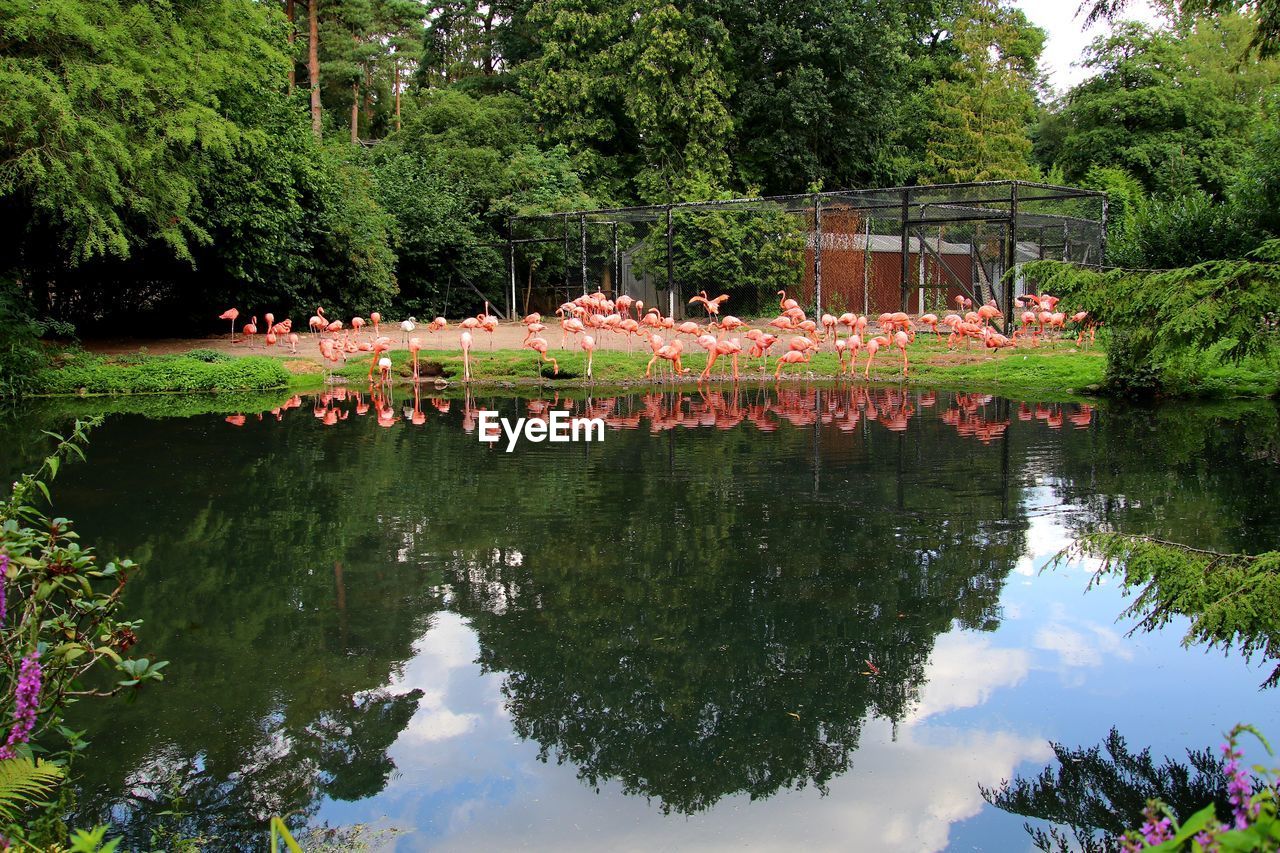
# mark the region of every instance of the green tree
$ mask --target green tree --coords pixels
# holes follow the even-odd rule
[[[1028,129],[1035,115],[1035,93],[1039,81],[1037,65],[1045,37],[1043,32],[1029,23],[1024,14],[1001,0],[966,0],[946,23],[946,49],[953,57],[942,67],[940,76],[919,97],[926,140],[918,178],[924,182],[955,182],[1029,178],[1032,174]]]
[[[729,175],[727,144],[733,121],[727,104],[733,82],[726,72],[727,32],[714,17],[655,0],[629,0],[619,3],[548,0],[529,10],[528,25],[539,29],[538,53],[521,67],[519,76],[548,142],[565,145],[584,164],[587,179],[595,191],[654,202],[685,198],[725,184]]]
[[[1237,59],[1250,37],[1251,21],[1238,15],[1194,21],[1187,28],[1154,30],[1137,22],[1119,25],[1113,33],[1095,40],[1086,53],[1085,66],[1096,73],[1069,93],[1063,106],[1042,123],[1037,140],[1037,157],[1044,166],[1060,166],[1067,180],[1079,181],[1095,166],[1120,167],[1134,175],[1150,193],[1179,194],[1196,187],[1222,199],[1246,157],[1252,132],[1263,115],[1264,94],[1280,80],[1280,60]]]

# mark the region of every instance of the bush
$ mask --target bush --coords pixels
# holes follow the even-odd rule
[[[99,394],[221,391],[234,390],[265,390],[285,387],[289,381],[289,373],[279,361],[267,357],[220,358],[212,362],[188,355],[142,357],[131,363],[122,363],[84,354],[67,358],[62,365],[40,371],[34,379],[40,393],[53,395],[87,393]]]
[[[48,483],[72,453],[80,455],[92,422],[77,422],[72,438],[61,441],[36,474],[25,475],[15,483],[8,501],[0,501],[0,720],[11,721],[0,751],[0,836],[24,849],[48,849],[69,839],[61,818],[69,797],[65,783],[71,759],[84,745],[78,735],[60,724],[67,705],[84,696],[104,697],[137,690],[144,684],[163,680],[164,663],[130,656],[141,623],[120,619],[120,593],[136,566],[130,560],[103,561],[90,549],[81,546],[69,520],[47,516],[36,504],[41,495],[48,501]],[[85,690],[86,680],[100,687]]]

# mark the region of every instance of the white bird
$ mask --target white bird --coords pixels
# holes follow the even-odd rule
[[[412,316],[401,322],[400,327],[405,335],[406,346],[407,344],[408,337],[416,328],[416,318]]]

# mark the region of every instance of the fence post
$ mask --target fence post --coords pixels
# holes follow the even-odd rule
[[[612,241],[613,245],[612,266],[612,274],[614,297],[615,298],[622,293],[622,284],[620,280],[620,265],[618,235],[618,222],[612,223]]]
[[[910,209],[909,202],[910,190],[905,188],[902,192],[901,221],[901,273],[900,296],[900,311],[905,312],[908,306],[910,281],[910,238],[909,221]]]
[[[821,215],[821,197],[815,193],[813,197],[814,219],[814,267],[815,289],[815,317],[820,318],[823,304],[822,293],[822,238]]]
[[[1101,270],[1105,267],[1106,261],[1108,226],[1109,196],[1104,194],[1102,198],[1102,207],[1100,236],[1101,242],[1099,256],[1099,269]]]
[[[580,215],[579,219],[581,244],[581,268],[582,290],[583,297],[587,295],[588,289],[587,256],[587,245],[586,224],[585,215]]]
[[[567,214],[561,215],[563,231],[564,248],[563,269],[563,273],[565,293],[565,300],[568,301],[570,289],[570,282],[568,260],[570,255]]]
[[[1003,289],[1005,325],[1006,332],[1011,328],[1013,313],[1013,296],[1016,285],[1014,272],[1017,264],[1017,235],[1018,193],[1019,185],[1018,181],[1013,181],[1011,188],[1011,199],[1008,232],[1008,252],[1006,260],[1006,267],[1004,272],[1005,280]]]
[[[508,237],[507,241],[510,284],[510,299],[508,307],[508,320],[516,320],[517,312],[516,279],[516,270],[515,251],[510,217],[507,222]]]
[[[673,319],[675,306],[674,283],[673,242],[673,230],[672,207],[667,204],[666,212],[667,271],[667,287],[669,295],[669,314]]]

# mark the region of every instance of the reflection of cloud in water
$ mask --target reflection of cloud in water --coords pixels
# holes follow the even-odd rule
[[[752,803],[744,798],[728,798],[707,812],[684,818],[661,817],[656,807],[639,798],[621,797],[607,785],[600,794],[578,782],[570,767],[542,766],[518,783],[525,789],[505,802],[474,799],[455,804],[440,826],[401,837],[397,849],[604,849],[735,849],[748,845],[757,850],[788,850],[802,846],[819,850],[926,851],[946,848],[952,824],[975,816],[983,806],[977,785],[1009,777],[1022,761],[1045,762],[1051,756],[1044,740],[1006,734],[905,729],[894,743],[887,722],[869,722],[851,772],[833,781],[826,798],[811,788]]]
[[[434,628],[416,644],[417,653],[392,686],[398,690],[422,688],[426,693],[410,726],[391,751],[399,771],[373,807],[406,832],[395,841],[396,850],[451,849],[722,849],[748,846],[763,850],[796,848],[897,851],[945,849],[954,823],[973,817],[984,807],[977,786],[1010,777],[1021,762],[1043,762],[1050,757],[1045,740],[1002,732],[963,731],[925,723],[950,709],[979,706],[997,689],[1021,682],[1030,664],[1024,651],[995,648],[988,637],[960,630],[940,638],[928,666],[929,680],[916,713],[894,734],[888,721],[868,720],[849,772],[832,780],[827,797],[811,787],[752,802],[743,796],[726,798],[704,813],[679,817],[662,815],[658,802],[622,794],[615,783],[603,782],[600,792],[578,780],[574,765],[538,762],[536,744],[513,740],[510,721],[502,711],[501,674],[478,675],[473,666],[478,650],[475,636],[460,617],[440,613]]]
[[[1126,646],[1117,632],[1109,628],[1090,622],[1080,621],[1077,626],[1080,630],[1068,626],[1063,620],[1066,614],[1055,614],[1054,621],[1038,630],[1034,639],[1035,648],[1058,653],[1060,664],[1064,667],[1097,667],[1103,664],[1104,655],[1112,655],[1124,661],[1130,661],[1133,657],[1132,649]]]
[[[993,647],[991,637],[968,632],[956,631],[939,638],[930,658],[919,704],[903,722],[908,725],[918,724],[930,717],[957,709],[977,707],[985,703],[995,689],[1016,686],[1024,679],[1030,668],[1030,655],[1025,650]]]
[[[1070,509],[1060,502],[1054,488],[1054,483],[1029,488],[1024,499],[1024,505],[1028,524],[1025,534],[1027,552],[1017,559],[1014,570],[1017,574],[1027,577],[1033,577],[1054,557],[1073,542],[1075,538],[1071,530],[1062,523],[1064,513]],[[1092,574],[1100,567],[1101,561],[1090,557],[1073,559],[1063,566]]]

